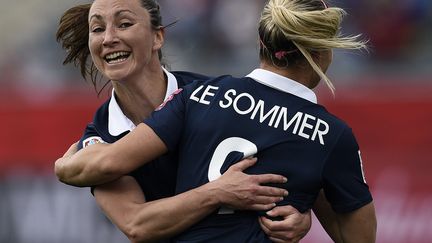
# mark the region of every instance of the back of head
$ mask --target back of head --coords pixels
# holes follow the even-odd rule
[[[270,63],[280,68],[296,65],[300,62],[307,61],[318,75],[322,78],[333,92],[334,86],[318,65],[314,61],[311,54],[316,51],[330,50],[334,48],[349,49],[360,49],[366,47],[364,41],[358,41],[358,36],[344,37],[340,35],[339,31],[343,17],[346,13],[343,9],[335,7],[328,7],[324,0],[269,0],[262,13],[259,25],[259,37],[261,42],[260,53],[260,59]]]

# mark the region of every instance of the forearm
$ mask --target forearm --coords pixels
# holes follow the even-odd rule
[[[141,189],[135,180],[129,176],[124,176],[115,181],[98,186],[94,188],[94,196],[98,205],[104,213],[125,235],[129,237],[129,230],[127,227],[134,216],[139,211],[139,206],[145,203],[145,198]]]
[[[60,181],[75,186],[90,186],[97,185],[111,181],[134,170],[142,165],[167,152],[167,148],[160,138],[155,134],[153,130],[144,124],[140,124],[137,128],[118,141],[112,144],[96,144],[87,147],[70,156],[66,156],[56,161],[55,166],[55,172]]]
[[[218,208],[219,204],[218,198],[213,196],[213,193],[217,193],[210,183],[203,186],[181,194],[172,197],[150,202],[145,202],[139,187],[133,178],[129,177],[122,177],[121,179],[112,183],[95,188],[95,196],[99,205],[104,212],[119,229],[133,242],[149,242],[173,236],[185,230]]]
[[[71,156],[63,157],[57,160],[55,164],[55,173],[59,180],[67,184],[75,186],[91,186],[109,182],[121,176],[121,170],[118,174],[115,169],[110,169],[108,161],[105,161],[110,157],[107,153],[108,144],[96,144],[79,151],[75,154]]]
[[[172,197],[146,203],[131,223],[132,234],[136,240],[137,239],[153,240],[170,237],[182,232],[208,215],[219,207],[219,200],[213,196],[214,194],[210,184],[205,185]]]
[[[314,213],[322,226],[333,241],[337,243],[341,243],[343,242],[338,221],[336,212],[332,209],[330,204],[325,197],[323,190],[321,190],[315,203],[313,209]]]
[[[276,183],[285,183],[287,179],[281,176],[268,174],[262,175],[248,175],[241,172],[255,163],[257,159],[246,159],[232,166],[218,179],[192,190],[173,197],[145,203],[139,186],[132,177],[124,176],[119,180],[96,188],[95,196],[99,204],[109,218],[134,242],[145,242],[173,236],[183,231],[215,210],[220,206],[227,206],[239,209],[252,210],[267,210],[273,207],[275,203],[288,193],[283,189],[264,186],[259,184]]]
[[[374,207],[373,203],[369,203],[361,208],[349,213],[343,214],[337,214],[337,217],[340,229],[342,239],[344,243],[374,243],[376,240],[376,234],[377,224]]]

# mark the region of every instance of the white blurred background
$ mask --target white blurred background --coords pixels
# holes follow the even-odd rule
[[[65,186],[56,181],[52,172],[52,164],[80,135],[87,122],[91,121],[93,112],[107,97],[110,92],[103,92],[98,98],[92,86],[81,79],[77,68],[61,65],[65,54],[54,38],[60,15],[71,6],[89,1],[43,0],[24,0],[12,1],[0,0],[0,239],[0,243],[47,243],[70,242],[93,243],[128,242],[98,210],[88,190]],[[430,148],[432,144],[432,50],[432,2],[428,0],[332,0],[330,4],[345,8],[349,14],[345,20],[343,32],[349,34],[363,33],[365,38],[370,39],[371,48],[369,53],[336,52],[329,74],[337,89],[335,99],[323,85],[316,90],[321,103],[351,125],[358,138],[362,152],[367,180],[374,195],[378,219],[378,242],[430,242],[432,219],[432,181],[430,175],[432,167]],[[244,75],[257,66],[257,41],[256,26],[264,1],[248,0],[160,0],[165,25],[179,18],[178,23],[167,29],[166,44],[164,51],[165,61],[172,70],[187,70],[213,75],[223,74]],[[312,229],[303,242],[330,242],[318,222],[314,221]]]

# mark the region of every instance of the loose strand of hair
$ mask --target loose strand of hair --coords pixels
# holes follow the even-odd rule
[[[302,46],[293,41],[294,44],[300,51],[306,59],[313,69],[324,81],[334,96],[335,94],[335,87],[328,77],[327,77],[321,69],[316,63],[313,59],[309,52]]]

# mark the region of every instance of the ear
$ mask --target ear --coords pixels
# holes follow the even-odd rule
[[[322,55],[323,54],[319,51],[311,51],[311,56],[315,63],[319,63]]]
[[[155,31],[155,32],[153,44],[153,50],[155,51],[159,51],[162,47],[164,43],[164,37],[165,33],[164,28],[161,28]]]
[[[325,51],[320,51],[313,55],[313,57],[312,57],[317,65],[320,67],[324,74],[325,73],[327,72],[327,70],[332,62],[333,56],[333,51],[331,50],[323,50]]]
[[[327,59],[328,53],[325,51],[312,51],[311,54],[311,56],[315,63],[316,63],[322,70],[324,66],[326,66]]]

